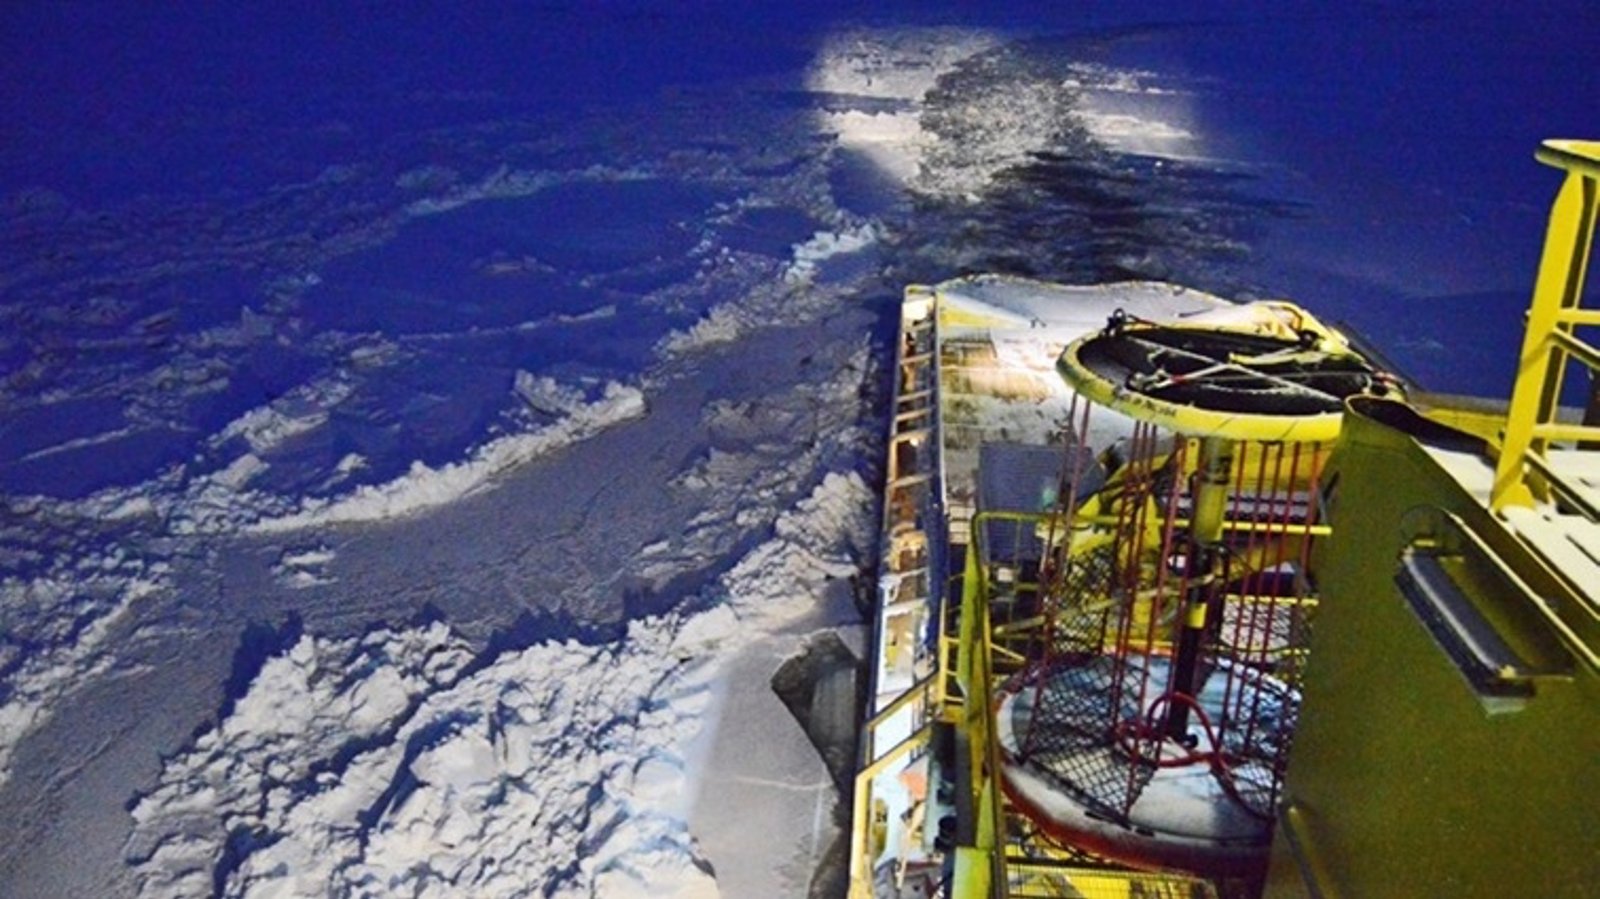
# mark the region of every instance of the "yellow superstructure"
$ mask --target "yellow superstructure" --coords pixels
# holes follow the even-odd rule
[[[1510,407],[1432,394],[1409,402],[1381,375],[1332,412],[1257,415],[1224,399],[1222,412],[1193,407],[1170,385],[1206,376],[1239,383],[1310,356],[1355,358],[1345,340],[1284,303],[1250,319],[1194,294],[1149,295],[1167,320],[1295,345],[1198,359],[1180,339],[1156,350],[1157,363],[1125,374],[1081,339],[1051,346],[1070,391],[1045,366],[1016,364],[1018,335],[1048,344],[1046,323],[1006,304],[1003,278],[908,289],[891,440],[873,689],[855,795],[851,896],[1226,897],[1593,896],[1600,880],[1600,426],[1559,407],[1569,368],[1600,370],[1600,309],[1584,308],[1584,282],[1600,207],[1600,142],[1547,141],[1537,158],[1566,172],[1553,208]],[[1078,805],[1054,803],[1029,785],[1023,729],[1054,691],[1077,689],[1063,673],[1098,655],[1116,656],[1165,686],[1124,707],[1114,695],[1103,758],[1135,774],[1124,806],[1097,804],[1089,787],[1063,786]],[[1263,800],[1265,868],[1248,862],[1247,839],[1220,825],[1197,839],[1182,826],[1150,832],[1132,803],[1157,768],[1199,760],[1193,783],[1213,779],[1248,814]],[[1034,476],[1027,451],[985,456],[987,446],[1017,441],[1019,422],[1061,398],[1059,486],[1034,503],[983,501],[982,458]],[[1079,402],[1121,411],[1098,424],[1118,431],[1121,459],[1088,488],[1068,476],[1106,436],[1078,418]],[[1249,736],[1220,736],[1243,720],[1239,705],[1206,708],[1199,691],[1221,670],[1231,690],[1253,690]],[[1085,718],[1067,716],[1052,726],[1083,731]]]
[[[1474,434],[1439,424],[1463,422],[1446,406],[1425,417],[1396,403],[1354,403],[1328,471],[1338,484],[1331,501],[1332,534],[1316,565],[1325,597],[1305,690],[1306,709],[1290,765],[1267,895],[1274,897],[1592,896],[1600,886],[1600,501],[1600,451],[1583,441],[1600,439],[1600,429],[1559,414],[1562,378],[1574,364],[1600,369],[1600,356],[1577,330],[1600,323],[1600,311],[1583,308],[1584,275],[1595,232],[1600,144],[1553,140],[1538,157],[1568,173],[1554,206],[1528,321],[1515,390],[1500,433]]]

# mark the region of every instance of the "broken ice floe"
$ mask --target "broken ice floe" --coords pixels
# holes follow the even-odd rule
[[[94,557],[83,558],[77,566],[32,578],[0,577],[0,609],[5,611],[6,630],[0,646],[0,748],[0,787],[10,778],[12,755],[23,738],[48,722],[56,707],[112,665],[104,650],[140,602],[169,585],[170,564],[139,559],[114,546]]]
[[[676,612],[632,622],[624,639],[600,646],[554,641],[475,660],[466,643],[442,623],[339,641],[307,635],[267,661],[225,718],[166,763],[156,785],[131,805],[135,826],[125,850],[143,897],[206,894],[285,897],[364,894],[511,896],[534,890],[550,896],[715,896],[716,884],[687,824],[698,777],[694,738],[706,721],[721,659],[811,609],[825,582],[854,570],[853,545],[870,535],[870,491],[856,474],[830,474],[800,503],[780,516],[771,539],[754,549],[719,582],[713,608],[688,617]]]
[[[307,498],[295,513],[259,521],[251,529],[257,532],[279,532],[326,524],[389,519],[449,503],[485,486],[493,477],[538,456],[582,440],[607,427],[638,417],[647,411],[641,390],[613,382],[607,385],[599,399],[577,407],[554,423],[527,433],[504,436],[482,446],[467,460],[434,468],[417,460],[405,475],[383,484],[363,486],[350,494],[333,499]]]
[[[336,583],[335,579],[326,573],[326,567],[335,557],[335,553],[324,544],[314,548],[296,551],[286,549],[272,569],[275,577],[283,584],[294,589],[302,589]]]

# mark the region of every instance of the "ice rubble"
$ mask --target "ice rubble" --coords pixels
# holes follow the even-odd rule
[[[273,535],[330,522],[372,521],[426,509],[474,491],[507,468],[582,440],[645,413],[644,390],[618,384],[605,385],[592,401],[582,401],[579,390],[543,377],[518,377],[515,387],[524,401],[537,400],[550,414],[565,413],[542,428],[490,442],[468,460],[436,470],[414,467],[413,473],[386,484],[287,509],[248,487],[265,462],[249,451],[213,472],[188,475],[178,470],[136,488],[106,490],[87,499],[59,505],[71,516],[133,522],[181,535],[227,534],[252,527]],[[171,588],[165,562],[107,557],[102,564],[91,557],[82,560],[93,572],[63,571],[30,580],[10,578],[0,588],[14,624],[21,610],[33,608],[56,624],[28,628],[42,645],[7,671],[4,704],[0,711],[0,784],[9,773],[10,752],[50,718],[50,710],[116,662],[105,640],[129,621],[136,604]],[[784,446],[765,446],[760,430],[746,434],[741,429],[762,416],[788,416],[772,424],[792,431],[818,425],[814,409],[836,411],[849,420],[854,392],[867,363],[863,341],[836,377],[819,385],[800,384],[793,395],[773,396],[759,409],[732,409],[712,428],[730,439],[720,458],[681,483],[686,495],[722,496],[725,501],[705,504],[708,517],[661,544],[657,554],[640,562],[644,581],[665,580],[722,552],[739,532],[778,512],[722,514],[729,504],[769,504],[786,492],[785,473],[818,465],[827,442],[795,455]],[[327,571],[334,552],[324,544],[286,549],[271,570],[279,582],[296,589],[333,584]],[[288,436],[276,411],[265,406],[260,413],[243,415],[225,430],[246,446],[271,444]],[[752,327],[819,312],[840,298],[833,289]],[[715,611],[691,622],[686,640],[710,641],[729,623]],[[189,842],[185,837],[155,853],[167,857]],[[340,471],[361,465],[361,457],[350,455],[340,462]]]
[[[273,405],[258,407],[234,420],[208,442],[216,449],[237,438],[251,448],[212,472],[190,473],[179,466],[148,482],[131,487],[110,487],[83,499],[60,504],[73,515],[88,518],[160,517],[174,534],[282,533],[321,525],[389,519],[444,505],[482,488],[498,474],[644,414],[647,408],[641,388],[612,381],[605,383],[593,400],[585,400],[581,389],[519,371],[512,390],[524,403],[556,418],[540,426],[492,439],[473,450],[467,459],[435,468],[414,460],[408,472],[385,483],[363,485],[349,492],[328,497],[307,497],[292,505],[287,498],[249,490],[249,482],[271,465],[259,456],[291,437],[320,426],[327,418],[326,404],[297,401],[298,413],[287,413]],[[334,486],[366,463],[358,454],[346,454],[326,481]],[[322,387],[315,391],[320,400],[335,404],[348,390]]]
[[[1185,90],[1162,83],[1161,76],[1147,70],[1115,68],[1099,64],[1083,63],[1070,66],[1071,74],[1062,85],[1079,92],[1080,105],[1076,115],[1100,143],[1120,152],[1170,159],[1194,159],[1204,157],[1202,139],[1195,124],[1190,94]]]
[[[303,589],[335,583],[336,579],[326,575],[326,567],[335,557],[335,552],[324,543],[314,547],[299,551],[285,550],[271,570],[279,582],[294,589]]]
[[[901,184],[913,184],[923,165],[924,155],[934,138],[922,127],[920,102],[943,76],[962,62],[1000,44],[1000,37],[980,30],[945,28],[892,30],[858,30],[837,34],[822,48],[806,79],[810,90],[857,99],[861,108],[826,109],[816,112],[821,127],[838,135],[840,147],[859,153]]]
[[[65,514],[88,520],[158,522],[173,535],[225,535],[242,532],[287,537],[331,523],[375,522],[437,508],[485,487],[496,476],[535,457],[565,448],[646,413],[645,389],[609,381],[587,402],[584,390],[547,378],[519,372],[512,389],[520,400],[558,417],[538,428],[489,441],[461,462],[434,468],[416,462],[405,476],[326,498],[305,498],[290,507],[283,498],[249,490],[249,481],[268,465],[253,452],[245,452],[217,470],[192,475],[176,468],[149,482],[130,488],[109,488],[84,499],[58,504]],[[9,578],[0,584],[6,609],[46,608],[62,627],[80,628],[57,641],[49,628],[28,626],[35,649],[5,676],[7,692],[0,704],[0,785],[7,779],[9,755],[25,736],[47,722],[51,706],[112,664],[104,641],[134,603],[170,586],[167,562],[108,556],[81,560],[94,574],[88,581],[68,570],[33,579]],[[704,464],[687,472],[679,487],[691,494],[724,494],[726,501],[708,505],[702,517],[685,522],[682,533],[642,553],[638,574],[644,583],[658,584],[720,552],[733,540],[730,531],[748,527],[768,516],[749,508],[724,516],[729,503],[770,504],[784,489],[785,472],[818,465],[824,446],[814,445],[797,456],[786,447],[754,445],[733,452],[713,451]],[[802,384],[758,409],[741,409],[712,431],[732,434],[740,429],[737,418],[785,416],[781,427],[790,431],[821,425],[815,415],[796,419],[805,409],[849,410],[868,357],[862,341],[835,377],[820,384]],[[738,305],[739,328],[727,341],[764,327],[818,315],[840,301],[844,287],[834,285],[794,295],[788,287]],[[317,416],[300,403],[301,414],[284,416],[276,406],[262,406],[233,420],[211,443],[215,448],[237,438],[247,446],[268,448]],[[331,550],[321,547],[314,551],[285,553],[271,569],[278,582],[297,590],[330,585]],[[330,482],[365,464],[361,456],[352,453],[341,460]],[[717,339],[676,344],[674,355],[685,355],[725,341]],[[342,393],[323,386],[315,394],[333,403]],[[829,420],[827,426],[835,432],[850,425]],[[851,431],[840,438],[852,443],[860,437]]]
[[[477,182],[469,185],[453,185],[445,196],[424,198],[411,202],[404,211],[411,216],[437,215],[480,200],[528,196],[557,185],[579,181],[612,181],[640,180],[656,177],[653,173],[637,168],[619,168],[597,163],[582,169],[569,172],[516,169],[509,165],[501,165]]]
[[[806,241],[794,247],[792,253],[793,260],[784,273],[784,279],[792,283],[808,284],[815,280],[819,265],[830,258],[860,251],[879,240],[881,228],[876,223],[868,223],[856,227],[835,232],[819,231]]]
[[[552,896],[716,896],[716,882],[688,827],[703,763],[694,741],[714,705],[720,670],[743,648],[807,614],[826,581],[855,571],[852,547],[870,531],[871,493],[858,475],[833,473],[777,522],[772,538],[753,549],[717,584],[715,605],[694,615],[675,612],[631,622],[625,639],[608,644],[546,643],[477,660],[441,622],[411,630],[377,630],[360,639],[332,640],[308,635],[266,663],[229,715],[166,764],[157,784],[131,809],[136,825],[125,851],[138,872],[141,898],[210,893],[218,869],[223,896],[325,896],[330,894],[505,897],[540,890]]]
[[[881,227],[872,221],[815,232],[809,239],[792,247],[790,262],[783,268],[778,282],[762,285],[735,300],[717,304],[692,326],[669,333],[657,345],[658,353],[668,357],[681,356],[734,341],[753,331],[779,322],[814,316],[838,301],[843,293],[839,284],[829,284],[819,277],[820,270],[829,260],[870,251],[881,239]]]
[[[779,514],[797,472],[815,471],[862,441],[855,411],[870,352],[864,336],[821,355],[832,363],[798,384],[778,378],[760,401],[713,399],[702,412],[708,452],[667,486],[696,515],[640,553],[639,577],[652,584],[704,565],[743,533],[775,518],[770,538],[747,552],[697,604],[698,614],[672,612],[633,621],[625,637],[609,644],[545,643],[479,660],[466,656],[465,641],[444,627],[376,631],[356,641],[307,635],[268,662],[230,714],[166,764],[157,784],[132,807],[136,827],[125,848],[142,896],[186,896],[222,884],[225,895],[513,895],[542,884],[554,895],[717,896],[711,862],[690,834],[710,727],[729,695],[728,666],[813,609],[825,582],[852,574],[871,529],[869,492],[857,474],[830,474],[790,511]],[[328,523],[388,520],[466,496],[509,467],[646,413],[645,394],[684,372],[655,372],[639,388],[610,383],[592,400],[573,386],[525,372],[516,376],[512,392],[554,424],[488,443],[468,460],[436,470],[418,466],[400,479],[263,518],[240,480],[227,504],[218,478],[198,478],[217,512],[191,526],[293,535]],[[776,284],[769,297],[739,301],[740,338],[764,327],[794,325],[837,308],[849,284],[811,285],[818,261],[869,247],[873,231],[845,228],[794,248],[808,290]],[[272,571],[292,588],[326,585],[334,551],[320,542],[283,550]],[[724,342],[688,340],[663,357],[692,372],[692,355]],[[780,721],[742,720],[739,728],[793,727],[779,701],[767,694],[763,708]],[[810,813],[787,817],[815,843],[828,818]],[[802,799],[820,810],[832,799],[824,779]],[[733,785],[770,807],[763,785]],[[811,861],[807,856],[790,886],[803,892]],[[757,882],[771,882],[766,859],[756,858]],[[194,514],[180,501],[168,514]]]
[[[992,32],[949,28],[912,28],[892,30],[858,30],[838,34],[823,47],[807,78],[809,89],[854,101],[854,106],[824,108],[816,113],[822,128],[836,134],[840,146],[870,160],[879,170],[910,189],[944,200],[976,200],[1003,170],[1026,162],[1033,154],[1054,149],[1076,127],[1101,145],[1122,152],[1174,159],[1198,158],[1202,145],[1187,93],[1159,82],[1155,72],[1083,63],[1072,64],[1060,79],[1007,62],[1005,56],[1019,52]],[[963,79],[962,102],[954,107],[934,100],[952,79]],[[987,71],[999,67],[1005,77],[992,77]]]
[[[713,401],[703,410],[711,444],[670,487],[689,511],[685,528],[645,538],[635,573],[645,585],[662,585],[775,524],[769,540],[742,554],[697,614],[667,613],[633,622],[626,639],[600,647],[552,642],[482,660],[469,658],[462,638],[440,627],[375,632],[355,641],[308,635],[270,662],[226,718],[166,764],[158,782],[137,804],[127,851],[146,896],[208,893],[219,875],[229,895],[387,893],[496,895],[540,883],[571,894],[698,895],[716,890],[708,867],[731,870],[691,838],[689,820],[703,785],[704,735],[727,695],[729,666],[767,650],[765,641],[809,609],[823,581],[852,571],[844,533],[869,524],[870,496],[855,475],[834,474],[792,512],[777,514],[792,495],[792,473],[845,464],[860,435],[848,432],[866,359],[865,341],[848,355],[851,374],[776,377],[764,404]],[[441,506],[479,490],[507,468],[644,415],[659,369],[635,385],[611,384],[597,397],[530,373],[515,384],[522,402],[556,419],[533,431],[492,440],[455,465],[414,467],[407,475],[326,500],[267,496],[250,488],[280,447],[318,427],[347,393],[343,380],[324,380],[236,418],[208,443],[207,462],[62,507],[74,515],[131,521],[173,538],[252,533],[257,539],[301,541],[309,527],[390,519]],[[828,191],[815,189],[821,169],[757,189],[758,199],[802,205],[824,228],[758,277],[742,257],[739,297],[659,344],[661,368],[694,365],[693,355],[774,325],[808,323],[833,314],[860,285],[849,256],[869,260],[882,236],[877,224],[842,211]],[[88,621],[81,634],[32,658],[9,676],[0,745],[13,748],[49,708],[111,661],[102,637],[167,585],[161,562],[129,562],[97,593],[38,581],[7,586],[54,606],[64,622]],[[865,108],[844,111],[838,138],[922,164],[916,104],[949,67],[996,43],[983,35],[919,36],[882,38],[895,50],[874,63],[873,40],[839,51],[846,59],[817,89],[865,97]],[[441,181],[339,247],[370,244],[398,219],[437,214],[485,198],[529,195],[560,183],[657,177],[660,171],[623,164],[557,172],[506,164],[473,181],[435,172],[406,182]],[[285,547],[271,564],[273,576],[292,587],[328,587],[333,551],[313,542]],[[402,350],[355,336],[329,350],[359,369]],[[726,789],[800,793],[812,812],[826,804],[824,785],[775,779]],[[191,391],[211,389],[226,376],[196,356]],[[978,162],[1005,161],[1033,146],[1025,140]],[[364,462],[350,453],[330,476],[331,485]],[[809,814],[772,827],[822,828]],[[582,317],[556,316],[511,328],[547,327]],[[239,337],[262,336],[247,313]],[[779,416],[748,432],[740,429],[763,414]],[[174,367],[151,378],[189,377]]]
[[[260,533],[288,531],[326,524],[389,519],[446,504],[483,487],[494,476],[552,450],[581,441],[600,430],[643,414],[646,408],[642,390],[611,381],[599,399],[576,408],[552,424],[529,433],[510,435],[493,440],[477,449],[469,459],[434,469],[416,460],[407,474],[381,485],[365,485],[348,495],[332,500],[306,499],[296,513],[260,521],[251,529]]]
[[[83,559],[76,569],[30,578],[10,576],[0,579],[0,608],[6,611],[7,629],[20,632],[25,621],[30,641],[48,648],[43,650],[8,640],[0,643],[0,670],[8,671],[0,706],[0,788],[11,775],[11,759],[22,738],[48,721],[54,709],[99,674],[108,670],[112,663],[103,650],[141,601],[169,586],[170,564],[161,561],[145,562],[114,547],[102,555]]]
[[[266,453],[296,436],[320,427],[328,421],[330,410],[350,396],[354,387],[347,381],[336,380],[323,383],[313,382],[272,403],[251,409],[231,422],[208,442],[214,448],[234,439],[241,439],[255,454]]]

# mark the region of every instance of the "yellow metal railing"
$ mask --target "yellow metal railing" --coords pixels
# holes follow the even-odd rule
[[[1002,754],[994,720],[994,689],[997,677],[996,656],[1012,654],[996,641],[1002,626],[990,617],[996,594],[983,542],[986,523],[998,521],[1037,526],[1048,524],[1050,514],[986,510],[973,518],[960,592],[959,623],[954,678],[964,699],[950,707],[970,749],[965,777],[974,818],[970,841],[957,847],[950,893],[952,899],[1130,899],[1171,896],[1186,899],[1208,899],[1218,894],[1211,882],[1185,875],[1137,872],[1115,867],[1089,867],[1080,860],[1067,859],[1060,846],[1035,840],[1029,833],[1008,825],[1009,808],[1001,783]],[[1040,590],[1044,584],[1010,583],[1010,590]]]
[[[1566,491],[1544,458],[1549,442],[1600,440],[1600,426],[1566,425],[1556,420],[1564,373],[1573,360],[1600,373],[1600,350],[1577,336],[1576,327],[1600,325],[1600,309],[1582,309],[1582,295],[1600,207],[1600,142],[1552,140],[1544,143],[1536,155],[1540,161],[1566,171],[1566,178],[1552,206],[1546,239],[1533,294],[1518,370],[1490,500],[1491,508],[1498,511],[1509,505],[1530,505],[1554,492],[1593,520],[1600,520],[1600,511],[1576,491]]]
[[[980,562],[981,525],[995,513],[980,513],[971,522],[971,532],[976,539],[967,546],[961,597],[957,678],[965,697],[959,726],[968,737],[970,771],[964,779],[971,791],[970,806],[974,811],[973,834],[967,845],[957,846],[952,892],[957,899],[1005,896],[1003,870],[1005,835],[997,777],[999,758],[991,717],[992,693],[992,648],[989,635],[987,574]]]
[[[886,627],[889,610],[914,622],[903,636],[873,635],[884,640],[884,656],[891,661],[901,652],[911,652],[914,678],[920,635],[915,624],[917,609],[930,605],[937,609],[944,595],[929,596],[941,586],[929,569],[929,532],[919,519],[928,510],[927,486],[935,477],[924,445],[935,433],[932,426],[937,410],[932,383],[934,296],[927,288],[913,287],[906,290],[896,362],[895,412],[889,430],[882,534],[885,540],[882,573],[897,577],[895,592],[880,594],[878,628]],[[942,664],[936,662],[936,671],[918,679],[885,703],[880,695],[872,698],[873,715],[861,726],[859,767],[854,780],[849,895],[854,899],[872,899],[875,861],[882,852],[886,828],[880,828],[874,790],[881,776],[906,769],[927,753],[936,722],[943,716],[945,683]]]
[[[1051,864],[1039,859],[1013,861],[1009,868],[1009,895],[1014,899],[1135,899],[1216,899],[1218,891],[1211,883],[1186,875],[1107,870],[1068,864]]]

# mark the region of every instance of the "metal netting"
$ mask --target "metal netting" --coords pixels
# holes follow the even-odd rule
[[[1108,476],[1091,494],[1067,483],[1061,519],[1052,525],[1037,653],[1002,688],[1002,706],[1015,736],[1008,750],[1013,761],[1056,784],[1093,814],[1123,823],[1160,768],[1203,765],[1217,781],[1218,796],[1265,820],[1272,814],[1299,708],[1298,685],[1315,601],[1306,569],[1317,512],[1316,478],[1324,453],[1315,444],[1227,443],[1225,513],[1219,536],[1204,542],[1190,533],[1204,461],[1201,440],[1170,435],[1139,422],[1130,435],[1108,454]],[[1072,440],[1088,441],[1088,409],[1074,409]],[[1197,648],[1179,652],[1184,639]]]

